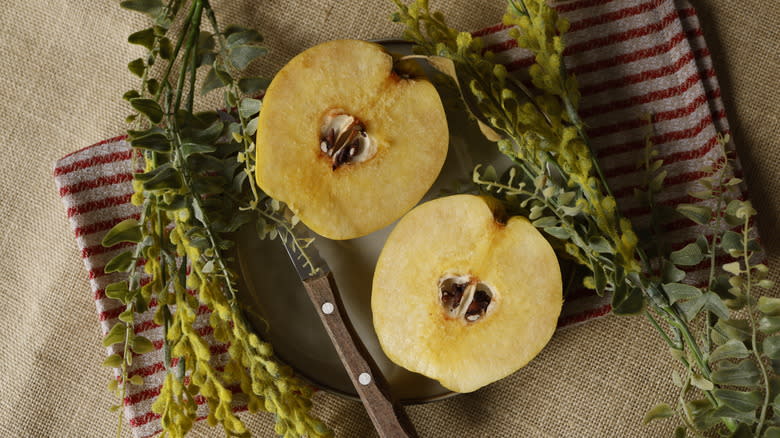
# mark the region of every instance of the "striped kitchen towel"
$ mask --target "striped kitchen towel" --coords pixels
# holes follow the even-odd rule
[[[650,212],[633,198],[633,192],[643,175],[635,162],[644,149],[648,126],[645,115],[652,115],[654,123],[651,139],[659,151],[668,175],[665,188],[659,197],[660,203],[671,206],[685,202],[702,203],[686,194],[697,187],[701,178],[714,172],[706,168],[724,166],[716,135],[729,132],[718,84],[695,11],[686,0],[578,0],[557,3],[557,9],[571,21],[571,29],[567,38],[566,64],[578,77],[583,98],[580,112],[586,123],[600,161],[623,212],[640,228],[647,225]],[[106,274],[102,268],[117,252],[117,248],[104,249],[99,243],[105,232],[121,220],[138,216],[138,209],[129,202],[132,192],[132,151],[123,137],[116,137],[64,156],[55,165],[54,176],[85,264],[103,332],[108,331],[121,311],[120,303],[105,297],[104,286],[120,279],[120,274]],[[131,386],[124,403],[126,415],[136,437],[150,437],[160,432],[159,416],[151,412],[151,402],[159,392],[163,375],[162,330],[152,322],[150,312],[139,317],[136,331],[153,340],[157,349],[134,359],[130,374],[145,376],[144,386]],[[530,66],[532,59],[528,53],[516,47],[505,26],[499,25],[473,33],[483,38],[486,45],[511,72]],[[568,297],[560,322],[560,326],[570,326],[610,313],[609,300],[587,291],[578,291]],[[711,231],[684,221],[667,223],[669,241],[678,248]],[[703,282],[707,275],[704,265],[689,268],[690,279],[695,283]],[[201,333],[208,334],[208,308],[201,307]],[[228,346],[214,342],[211,347],[216,358],[225,353]],[[205,416],[207,410],[201,405],[200,415]]]

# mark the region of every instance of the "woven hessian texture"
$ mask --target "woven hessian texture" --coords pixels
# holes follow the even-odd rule
[[[141,52],[125,43],[126,36],[145,25],[142,17],[119,10],[113,3],[26,0],[11,0],[0,15],[0,52],[6,57],[0,65],[1,144],[6,150],[0,182],[1,265],[0,274],[3,300],[0,354],[0,435],[12,437],[112,437],[117,417],[107,409],[117,400],[104,388],[112,373],[99,365],[106,354],[99,342],[101,333],[82,262],[51,177],[51,164],[66,153],[121,132],[127,109],[118,96],[136,84],[124,66]],[[669,376],[673,366],[664,345],[643,319],[609,317],[557,333],[548,347],[525,370],[473,394],[407,409],[421,436],[650,437],[670,435],[672,423],[641,426],[643,413],[658,401],[673,401],[674,393]],[[775,24],[780,18],[780,7],[758,1],[734,2],[717,0],[695,2],[718,73],[727,111],[754,204],[760,209],[759,225],[775,281],[780,270],[780,238],[774,233],[780,213],[780,146],[772,135],[778,132],[778,58],[775,47],[780,40]],[[276,1],[265,4],[249,1],[213,2],[224,22],[256,26],[266,37],[271,53],[257,70],[269,76],[294,54],[318,42],[341,37],[370,38],[399,36],[400,29],[386,18],[392,11],[391,2]],[[315,412],[345,437],[375,436],[360,404],[322,393],[315,396]],[[434,1],[458,29],[480,29],[500,21],[502,2]],[[243,415],[256,437],[272,436],[272,420],[267,414]],[[217,437],[223,434],[199,423],[190,436]],[[204,109],[218,103],[204,101]]]

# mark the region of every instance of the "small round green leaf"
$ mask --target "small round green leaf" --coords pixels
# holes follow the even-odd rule
[[[713,192],[709,189],[704,189],[706,190],[696,191],[689,191],[688,194],[693,197],[699,199],[705,200],[710,199],[713,197]]]
[[[188,143],[184,143],[180,146],[182,155],[186,158],[193,154],[198,154],[211,153],[216,151],[216,147],[212,145],[203,144],[187,142]]]
[[[227,43],[229,47],[234,47],[240,45],[255,43],[260,43],[263,41],[263,37],[256,31],[252,29],[241,29],[237,27],[233,27],[227,38]]]
[[[151,122],[156,124],[162,122],[163,113],[162,109],[158,103],[151,99],[137,98],[130,101],[132,107],[142,114],[146,116]]]
[[[266,54],[268,50],[264,47],[252,45],[239,45],[232,47],[229,51],[229,58],[231,63],[239,70],[243,70],[255,59]]]
[[[116,368],[121,366],[122,362],[122,357],[117,354],[113,354],[109,356],[108,356],[103,363],[103,366],[112,367]]]
[[[115,344],[124,342],[128,327],[128,326],[120,322],[119,323],[115,323],[106,335],[103,340],[103,346],[107,347]]]
[[[668,261],[664,260],[662,273],[663,281],[667,283],[677,283],[685,279],[686,275],[685,271],[679,269],[672,263]]]
[[[701,289],[687,284],[677,283],[667,283],[663,284],[663,288],[667,295],[671,305],[678,301],[691,299],[699,297],[702,295]]]
[[[558,219],[552,216],[546,216],[539,219],[533,221],[531,224],[538,228],[543,228],[554,227],[558,225]]]
[[[725,219],[729,225],[734,226],[744,224],[744,219],[737,217],[738,210],[744,206],[744,201],[738,200],[734,200],[730,201],[728,205],[727,204]]]
[[[741,271],[740,263],[736,261],[725,264],[722,266],[723,270],[731,274],[736,275],[740,275]]]
[[[126,297],[129,293],[127,280],[126,281],[118,282],[109,284],[105,289],[105,293],[107,297],[125,302]]]
[[[152,179],[161,173],[171,168],[172,166],[171,162],[167,162],[158,166],[147,172],[137,173],[134,174],[134,179],[140,181],[144,182],[148,181]]]
[[[675,265],[682,266],[693,266],[699,264],[703,259],[703,254],[698,244],[694,243],[690,243],[681,249],[670,254],[670,259]]]
[[[124,271],[128,269],[134,263],[133,251],[125,251],[113,257],[105,266],[103,271],[107,273]]]
[[[775,333],[780,332],[780,316],[764,316],[759,319],[759,325],[758,329],[762,332],[770,335]]]
[[[722,385],[730,385],[750,387],[760,386],[760,373],[754,362],[749,359],[745,359],[737,363],[727,362],[722,362],[719,369],[712,373],[712,379],[715,384]]]
[[[701,430],[707,429],[718,423],[719,419],[713,415],[713,405],[707,400],[693,400],[685,404],[693,420],[694,425]]]
[[[102,240],[102,245],[105,247],[110,247],[122,242],[128,242],[137,243],[142,240],[141,226],[136,219],[128,219],[119,223],[106,233]]]
[[[750,353],[742,341],[734,340],[732,339],[715,349],[710,355],[709,362],[713,363],[720,360],[727,359],[739,359],[747,357]]]
[[[156,190],[173,189],[178,189],[183,185],[178,171],[171,167],[167,167],[142,183],[144,190],[148,190],[152,191]]]
[[[742,236],[734,231],[727,231],[722,236],[720,245],[723,250],[727,252],[735,250],[743,250],[743,245]]]
[[[716,323],[715,330],[717,331],[729,339],[732,339],[740,341],[744,341],[748,339],[752,336],[752,331],[748,322],[744,320],[737,320],[720,320]]]
[[[588,240],[588,244],[591,249],[599,253],[614,253],[614,249],[607,239],[600,235],[598,236],[591,236]]]
[[[260,110],[262,102],[259,99],[245,98],[240,101],[238,110],[239,114],[242,118],[249,118],[257,114]]]
[[[124,93],[122,98],[127,101],[140,97],[139,91],[135,90],[130,90],[125,93]]]
[[[714,389],[714,386],[712,382],[704,377],[698,374],[693,374],[691,377],[691,384],[695,387],[705,391],[710,391]]]
[[[763,341],[763,353],[768,357],[775,360],[780,359],[780,336],[768,336]]]
[[[132,44],[140,45],[150,50],[151,50],[154,44],[155,37],[154,28],[148,28],[143,30],[135,32],[128,37],[128,42]]]
[[[243,78],[238,81],[238,85],[240,90],[244,93],[248,95],[252,95],[257,93],[262,90],[266,89],[270,83],[270,79],[261,77],[250,77],[246,78]]]
[[[163,8],[163,4],[161,0],[125,0],[120,3],[120,7],[131,10],[143,13],[148,15],[152,17],[156,17],[162,12]]]
[[[132,349],[135,353],[140,354],[147,353],[154,350],[154,346],[150,340],[142,336],[134,336],[132,344]]]
[[[158,133],[154,133],[135,138],[132,138],[130,142],[133,147],[164,153],[169,153],[171,149],[170,141],[164,134]]]
[[[679,204],[676,208],[679,213],[697,223],[703,225],[709,223],[712,217],[712,210],[708,207],[700,205],[688,204]]]
[[[674,416],[674,410],[666,403],[660,403],[647,412],[643,420],[643,424],[647,424],[654,420],[671,417]]]
[[[543,215],[546,210],[546,207],[542,205],[535,205],[531,207],[528,218],[529,220],[533,221],[539,218]]]
[[[771,316],[780,316],[780,298],[769,297],[767,296],[761,296],[758,301],[758,308],[763,314]]]
[[[156,95],[159,90],[160,86],[159,81],[156,79],[152,78],[147,81],[146,87],[150,94],[155,95]]]
[[[218,75],[216,69],[212,67],[209,71],[204,79],[201,89],[201,95],[205,95],[211,91],[222,87],[226,85]]]
[[[160,40],[159,47],[160,51],[159,53],[161,58],[167,60],[172,56],[173,48],[171,41],[166,37],[165,37]]]
[[[662,189],[663,185],[663,181],[664,181],[668,173],[666,170],[664,170],[655,175],[649,183],[648,188],[653,192],[658,192]]]
[[[677,305],[682,312],[688,322],[693,321],[694,319],[704,307],[706,301],[703,295],[699,297],[682,302],[677,304]]]
[[[763,435],[762,434],[762,438],[780,438],[780,427],[776,426],[771,426],[767,428],[766,428]]]
[[[246,130],[246,135],[253,136],[254,136],[257,130],[258,122],[258,117],[254,117],[247,123]]]
[[[613,293],[612,303],[613,313],[620,315],[628,315],[640,313],[644,307],[644,299],[640,289],[636,288],[620,287]]]
[[[740,424],[736,432],[729,436],[735,438],[749,438],[753,437],[747,424],[755,423],[756,419],[755,412],[745,412],[739,411],[727,405],[722,405],[712,411],[712,415],[717,418],[730,418],[736,420],[745,424]]]
[[[728,308],[720,297],[716,294],[712,292],[707,292],[704,296],[705,301],[704,308],[717,316],[721,319],[727,319],[730,317]]]
[[[607,284],[607,279],[606,274],[602,266],[598,264],[594,264],[593,269],[593,275],[594,283],[596,290],[599,295],[603,294]]]
[[[548,234],[560,240],[567,240],[571,238],[571,234],[566,228],[562,227],[548,227],[543,230]]]
[[[128,309],[122,312],[118,317],[119,320],[129,324],[133,322],[134,321],[135,313],[133,309],[132,308],[128,308]]]
[[[128,63],[128,68],[130,72],[139,77],[143,77],[145,69],[145,64],[142,58],[138,58]]]
[[[202,266],[201,271],[202,273],[207,274],[214,272],[215,268],[215,265],[213,260],[209,260]]]

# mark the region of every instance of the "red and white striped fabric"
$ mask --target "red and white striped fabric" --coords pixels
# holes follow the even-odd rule
[[[716,135],[730,132],[712,62],[694,9],[687,0],[579,0],[558,3],[557,8],[572,23],[566,41],[566,66],[578,77],[582,98],[580,113],[588,126],[588,131],[601,166],[622,211],[640,229],[649,226],[650,211],[632,195],[644,179],[644,171],[636,165],[643,155],[648,129],[647,114],[653,118],[652,140],[664,161],[663,170],[668,171],[663,192],[658,197],[659,204],[673,206],[682,203],[705,203],[686,194],[695,187],[701,190],[700,179],[713,173],[708,167],[719,169],[724,163]],[[510,71],[524,69],[532,64],[534,58],[526,51],[520,50],[509,36],[506,26],[499,25],[475,33]],[[583,289],[568,296],[560,324],[567,327],[607,313],[611,310],[608,299]],[[687,219],[667,224],[665,239],[675,250],[709,232],[707,227],[694,226]],[[688,268],[688,281],[699,284],[707,278],[708,268],[703,265]],[[744,187],[736,187],[734,196],[743,196]]]
[[[706,167],[723,165],[715,135],[729,132],[718,84],[695,11],[686,0],[579,0],[557,3],[557,9],[572,22],[567,39],[566,65],[578,76],[583,98],[580,112],[586,122],[600,161],[623,212],[640,228],[647,224],[649,212],[633,198],[633,191],[643,176],[635,164],[643,149],[647,126],[643,115],[654,115],[654,134],[652,138],[665,162],[668,177],[659,201],[667,205],[699,201],[686,195],[707,174]],[[131,149],[122,136],[95,144],[64,157],[55,164],[54,176],[85,263],[103,332],[108,331],[121,311],[119,303],[105,297],[105,285],[120,279],[120,274],[105,274],[102,267],[118,252],[117,248],[104,249],[100,244],[103,234],[121,220],[138,216],[138,209],[129,203],[132,190]],[[145,376],[145,385],[131,388],[125,400],[125,411],[136,437],[148,437],[160,432],[159,417],[151,411],[151,403],[159,391],[164,373],[160,328],[153,323],[149,312],[140,317],[136,330],[153,341],[158,349],[134,359],[131,374]],[[475,32],[512,72],[527,67],[533,60],[527,53],[515,47],[503,25]],[[560,325],[571,326],[606,314],[611,310],[607,299],[585,292],[579,292],[567,299]],[[707,231],[680,221],[669,225],[668,237],[676,249]],[[707,278],[704,266],[690,269],[691,279],[695,284]],[[226,345],[214,343],[211,351],[218,357],[226,352]],[[208,334],[206,307],[200,309],[203,333]]]

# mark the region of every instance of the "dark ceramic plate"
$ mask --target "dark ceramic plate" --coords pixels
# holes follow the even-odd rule
[[[252,227],[239,233],[237,249],[241,276],[245,283],[242,289],[242,302],[255,329],[274,345],[276,354],[300,375],[322,389],[353,398],[357,395],[321,322],[280,242],[258,240]],[[375,265],[384,242],[395,224],[361,238],[343,241],[334,241],[318,237],[314,244],[331,267],[350,319],[361,339],[389,382],[393,395],[406,403],[417,403],[437,400],[455,395],[435,381],[397,366],[388,359],[382,351],[373,329],[370,302],[371,286]],[[499,163],[501,159],[494,144],[487,142],[473,123],[469,121],[462,110],[448,111],[448,121],[450,129],[450,149],[441,174],[423,201],[438,197],[447,191],[454,192],[458,185],[470,180],[471,171],[476,163]],[[380,41],[391,53],[410,54],[411,47],[408,43],[395,41]],[[457,99],[454,89],[439,86],[445,108],[452,108]]]

